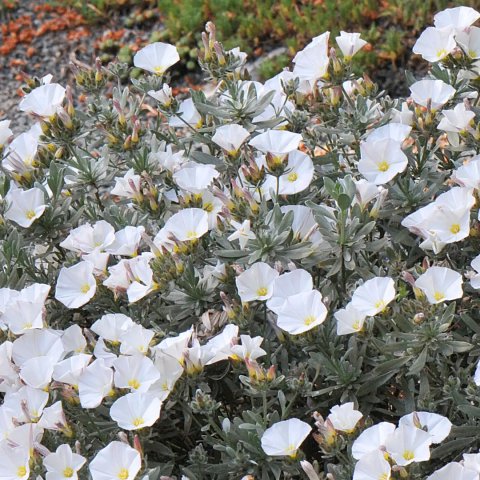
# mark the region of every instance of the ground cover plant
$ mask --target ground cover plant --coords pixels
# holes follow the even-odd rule
[[[52,75],[29,80],[18,108],[37,120],[31,129],[13,137],[7,118],[0,122],[1,167],[0,188],[0,315],[2,342],[0,346],[0,477],[62,479],[311,479],[478,479],[480,470],[479,340],[480,236],[478,193],[480,187],[479,108],[480,13],[466,6],[438,12],[414,45],[413,52],[431,64],[425,79],[408,75],[409,98],[391,98],[355,67],[356,55],[367,44],[358,33],[320,34],[295,55],[291,67],[263,83],[249,81],[245,54],[238,48],[228,50],[217,41],[215,25],[207,23],[198,62],[212,89],[175,95],[168,83],[180,57],[175,46],[157,41],[136,52],[133,65],[145,73],[124,86],[128,64],[74,65],[76,85],[64,88]],[[86,97],[84,109],[74,107],[78,95]]]

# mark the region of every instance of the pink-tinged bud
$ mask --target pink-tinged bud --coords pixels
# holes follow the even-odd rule
[[[266,376],[266,377],[268,381],[272,381],[276,378],[276,374],[275,369],[276,371],[275,365],[272,365],[268,370]]]
[[[135,435],[134,438],[133,444],[133,448],[138,451],[142,458],[143,456],[143,450],[140,439],[138,435]]]
[[[413,287],[415,287],[415,279],[411,273],[406,271],[405,271],[403,272],[402,272],[401,276],[403,280]]]

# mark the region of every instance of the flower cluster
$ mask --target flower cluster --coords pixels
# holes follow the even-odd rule
[[[19,109],[33,118],[34,126],[14,138],[7,119],[0,122],[0,397],[0,478],[11,479],[175,480],[259,479],[362,480],[479,478],[480,290],[480,28],[475,26],[480,14],[467,6],[440,11],[412,49],[431,64],[426,79],[409,76],[410,94],[406,99],[391,99],[365,74],[359,77],[354,55],[366,45],[358,33],[342,32],[331,42],[329,31],[317,36],[294,57],[292,66],[264,83],[250,81],[244,52],[224,49],[211,22],[203,33],[199,62],[209,86],[184,96],[171,86],[170,72],[180,59],[176,47],[158,41],[138,51],[133,63],[145,73],[126,87],[127,65],[74,65],[75,85],[64,88],[49,75],[28,80]],[[84,107],[76,107],[75,95],[85,98]]]

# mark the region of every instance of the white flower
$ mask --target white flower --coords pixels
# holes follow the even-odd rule
[[[452,176],[452,180],[456,182],[459,186],[470,188],[480,189],[480,155],[476,155],[463,163],[459,168],[453,171]]]
[[[412,125],[414,116],[414,112],[410,109],[408,104],[405,100],[401,105],[401,110],[392,109],[392,122],[397,122],[401,124],[408,125]]]
[[[74,352],[77,353],[81,353],[85,350],[87,343],[85,338],[83,335],[81,327],[76,324],[74,324],[69,327],[65,329],[62,335],[62,342],[64,349],[66,353]]]
[[[7,220],[11,220],[23,227],[26,228],[30,227],[34,221],[42,216],[46,208],[44,197],[44,192],[40,189],[35,187],[31,189],[25,190],[14,188],[10,189],[5,198],[6,201],[9,206],[4,216]]]
[[[174,337],[170,337],[166,338],[153,348],[155,354],[155,358],[160,357],[163,355],[167,355],[177,360],[181,365],[183,362],[184,353],[188,347],[188,344],[192,336],[193,328],[188,329],[190,330],[185,331]]]
[[[147,391],[152,384],[159,379],[159,373],[151,360],[143,355],[134,355],[130,356],[120,355],[118,359],[114,361],[113,365],[115,370],[114,377],[114,383],[117,388],[124,388],[143,393]]]
[[[218,145],[230,155],[236,155],[241,146],[250,135],[248,131],[240,125],[236,124],[230,124],[218,127],[212,137],[212,141]]]
[[[43,466],[47,471],[46,476],[46,480],[61,480],[68,479],[77,480],[78,476],[77,473],[82,467],[85,464],[86,460],[83,456],[72,452],[71,447],[67,444],[62,444],[57,448],[55,453],[48,454],[43,460]]]
[[[180,59],[178,52],[175,46],[170,44],[159,42],[155,42],[141,49],[134,55],[133,62],[135,67],[160,75],[164,74],[167,69],[179,61]]]
[[[250,302],[256,300],[267,300],[273,295],[273,285],[275,278],[279,275],[278,271],[274,269],[264,262],[257,262],[248,269],[241,273],[236,279],[236,284],[239,295],[243,303]]]
[[[133,320],[129,317],[123,314],[104,314],[101,318],[94,322],[90,328],[93,332],[107,340],[113,342],[119,342],[122,335],[132,327],[134,326]]]
[[[349,33],[341,31],[339,36],[336,37],[336,41],[346,60],[351,59],[360,49],[364,47],[367,43],[366,41],[360,38],[360,33]]]
[[[95,408],[99,406],[104,398],[111,393],[113,381],[113,370],[105,366],[103,359],[98,359],[88,366],[80,377],[78,383],[79,396],[82,408]]]
[[[467,31],[458,33],[455,38],[457,42],[468,56],[472,59],[480,59],[480,28],[472,26]]]
[[[472,275],[470,278],[470,283],[473,289],[480,289],[480,255],[478,255],[472,260],[471,265],[474,270],[475,270],[476,274]]]
[[[426,108],[430,101],[432,110],[436,110],[446,103],[455,95],[456,91],[452,86],[447,84],[441,80],[425,79],[416,82],[410,86],[411,98],[418,104]]]
[[[21,447],[10,447],[7,442],[2,442],[0,445],[0,475],[3,480],[26,480],[30,477],[29,457],[30,457],[28,449]]]
[[[368,316],[373,316],[383,311],[390,302],[394,300],[395,296],[395,287],[393,279],[389,277],[376,277],[365,282],[356,289],[352,297],[351,304],[358,312]]]
[[[309,187],[312,181],[314,173],[314,168],[313,163],[310,157],[304,153],[298,150],[289,153],[288,158],[288,162],[286,168],[286,173],[281,176],[279,180],[279,195],[289,195],[296,194],[303,191]]]
[[[385,458],[383,452],[379,451],[373,451],[363,456],[356,464],[353,476],[353,480],[390,480],[391,476],[391,467],[389,463]]]
[[[168,84],[164,83],[161,89],[157,91],[151,90],[146,93],[156,100],[165,107],[169,107],[173,100],[172,89]]]
[[[297,53],[292,61],[295,65],[293,71],[294,76],[301,80],[300,91],[307,94],[312,92],[315,88],[317,81],[324,77],[327,72],[329,63],[328,50],[328,44],[330,32],[326,32],[321,35],[316,37],[302,50]]]
[[[464,461],[463,462],[465,468],[473,471],[477,473],[478,474],[480,474],[480,453],[467,454],[465,453],[464,452],[463,457]]]
[[[82,225],[70,231],[69,235],[59,244],[62,248],[79,253],[91,253],[95,251],[104,251],[107,246],[111,245],[115,238],[115,234],[114,227],[104,220],[96,222],[94,225],[86,224]]]
[[[26,95],[21,101],[19,105],[19,110],[30,113],[43,117],[49,117],[55,114],[59,109],[64,99],[66,91],[65,88],[58,84],[54,83],[52,84],[47,84],[36,88]]]
[[[408,164],[407,158],[401,149],[399,143],[394,140],[388,139],[383,140],[363,142],[360,147],[361,153],[361,157],[358,163],[358,171],[369,181],[378,185],[386,183],[393,179],[399,173],[403,172],[406,168]]]
[[[330,413],[327,418],[327,422],[329,420],[335,429],[335,430],[350,433],[354,431],[356,426],[358,422],[364,415],[359,411],[354,409],[354,402],[349,402],[344,404],[335,406],[331,408]]]
[[[413,52],[420,55],[426,60],[430,62],[436,62],[445,58],[455,49],[456,45],[454,34],[451,28],[442,28],[428,27],[420,36],[417,40],[413,48]]]
[[[478,386],[480,386],[480,360],[477,364],[476,369],[474,375],[474,383]]]
[[[460,6],[462,7],[449,8],[437,13],[434,17],[434,25],[438,28],[450,28],[459,31],[463,31],[469,27],[480,18],[480,13],[470,7]]]
[[[166,354],[155,355],[155,365],[161,377],[150,387],[148,393],[156,397],[161,401],[165,400],[173,389],[178,379],[183,375],[184,371],[183,367],[177,359]]]
[[[240,335],[241,345],[235,345],[231,347],[231,358],[246,360],[244,359],[254,360],[266,354],[266,351],[261,348],[260,346],[263,341],[263,337],[258,336],[253,338],[249,335]]]
[[[2,148],[13,134],[12,130],[9,128],[11,120],[3,120],[1,121],[0,122],[0,148]]]
[[[156,286],[153,280],[153,272],[149,264],[153,256],[150,252],[143,252],[140,256],[132,258],[125,264],[129,281],[131,282],[127,289],[128,302],[133,303],[141,299],[154,290]]]
[[[43,410],[43,413],[38,423],[39,427],[55,431],[63,432],[67,432],[71,431],[71,430],[67,422],[65,414],[63,410],[63,406],[61,401],[58,401]]]
[[[273,285],[273,293],[271,298],[267,302],[267,307],[278,315],[286,301],[289,297],[297,294],[310,292],[313,288],[313,282],[311,274],[305,270],[301,269],[297,269],[289,272],[284,273],[276,278]]]
[[[358,311],[352,304],[353,303],[348,303],[344,309],[341,309],[334,313],[334,316],[337,321],[337,335],[343,335],[360,332],[363,328],[364,323],[366,318],[366,315]]]
[[[2,320],[7,324],[11,332],[17,335],[24,333],[27,330],[33,328],[43,328],[44,313],[44,305],[50,290],[50,286],[42,284],[34,284],[29,287],[23,289],[8,302],[4,309]]]
[[[178,108],[178,110],[175,116],[170,117],[169,121],[169,125],[173,127],[180,128],[185,128],[187,124],[195,128],[200,128],[202,125],[202,118],[195,106],[193,100],[190,98],[181,102]]]
[[[120,352],[125,355],[139,355],[137,354],[145,355],[148,351],[150,343],[154,336],[154,331],[143,327],[142,325],[136,324],[121,334],[120,339],[121,343],[120,348]]]
[[[57,363],[54,367],[52,378],[58,382],[69,384],[78,387],[78,383],[79,379],[84,372],[92,358],[92,355],[84,354],[74,355],[62,361]]]
[[[20,367],[36,357],[49,357],[53,365],[60,360],[64,354],[62,339],[54,330],[44,328],[38,329],[27,330],[22,336],[17,338],[13,343],[12,348],[12,358],[16,365]]]
[[[462,297],[463,293],[462,286],[462,276],[452,269],[444,267],[432,266],[416,280],[415,285],[417,288],[421,289],[428,299],[429,303],[434,304],[440,303],[449,300],[453,300]]]
[[[110,416],[120,427],[126,430],[137,430],[146,427],[152,426],[158,419],[160,415],[161,403],[160,399],[150,394],[140,393],[135,392],[124,395],[115,401],[110,408]]]
[[[439,123],[437,128],[444,131],[449,132],[461,133],[467,131],[467,129],[471,128],[471,123],[475,116],[474,112],[466,109],[465,103],[461,103],[456,105],[453,110],[442,110],[443,117]]]
[[[457,462],[451,462],[446,465],[433,473],[432,475],[428,476],[426,480],[478,480],[478,473]]]
[[[246,220],[242,223],[237,222],[231,219],[230,225],[237,230],[229,236],[228,239],[229,241],[233,241],[238,239],[241,250],[242,248],[243,250],[250,239],[255,239],[256,237],[255,233],[250,230],[250,220]]]
[[[267,131],[258,135],[251,140],[250,139],[249,145],[264,153],[269,153],[273,155],[279,155],[277,156],[285,155],[295,150],[297,150],[299,145],[302,140],[302,136],[299,134],[283,130],[267,130]]]
[[[167,220],[162,230],[163,230],[173,235],[178,241],[189,241],[197,239],[203,236],[208,230],[208,213],[202,209],[196,208],[186,208],[175,214]]]
[[[113,441],[104,448],[100,450],[90,463],[89,470],[93,480],[133,480],[141,468],[141,457],[139,452],[125,443],[117,441]]]
[[[186,163],[178,170],[173,175],[173,181],[183,190],[190,193],[199,194],[210,187],[213,181],[220,175],[213,165],[205,164],[200,164],[193,162]]]
[[[368,181],[364,179],[354,180],[355,185],[356,189],[355,199],[362,209],[366,207],[368,203],[377,197],[380,193],[382,187],[379,187],[373,183]]]
[[[63,267],[60,272],[56,286],[55,298],[62,303],[68,308],[77,308],[86,304],[92,299],[96,291],[96,281],[93,274],[94,266],[91,262],[83,261],[70,267]]]
[[[23,386],[17,391],[6,395],[2,408],[19,422],[38,422],[43,413],[45,407],[49,399],[48,392],[28,386]]]
[[[115,177],[116,184],[110,193],[117,196],[122,197],[130,198],[139,201],[142,199],[141,189],[140,191],[141,176],[136,174],[135,173],[133,168],[127,171],[123,177]]]
[[[430,446],[432,442],[431,436],[426,432],[417,428],[404,425],[400,425],[391,436],[386,439],[386,450],[397,464],[401,466],[406,466],[413,462],[422,462],[430,459]]]
[[[393,140],[401,144],[407,139],[412,129],[411,125],[398,122],[393,122],[393,121],[389,123],[380,127],[376,128],[370,133],[368,135],[366,141],[370,142],[387,139]]]
[[[128,226],[116,232],[115,235],[114,241],[105,247],[105,251],[111,254],[133,257],[137,255],[138,248],[145,230],[144,226]]]
[[[452,426],[452,424],[448,418],[435,413],[425,412],[413,412],[400,418],[399,425],[405,425],[419,428],[429,433],[434,444],[440,443],[447,438],[450,433]]]
[[[327,314],[327,310],[325,306],[322,302],[322,296],[320,292],[316,290],[312,290],[309,292],[304,292],[289,296],[278,311],[278,316],[277,323],[278,327],[293,335],[297,335],[308,331],[324,322]]]
[[[386,422],[382,422],[368,428],[361,433],[352,444],[352,457],[359,460],[366,455],[377,450],[380,451],[385,445],[386,439],[394,433],[396,426],[392,423]]]
[[[19,135],[8,145],[1,165],[8,171],[11,172],[14,179],[18,179],[25,178],[30,179],[36,165],[35,158],[38,149],[39,139],[39,133],[28,131]]]
[[[261,446],[265,453],[270,456],[289,456],[295,459],[297,451],[303,442],[310,433],[312,429],[308,424],[296,418],[293,418],[288,420],[277,422],[263,433],[261,440]]]

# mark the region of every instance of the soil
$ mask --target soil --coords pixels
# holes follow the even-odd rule
[[[90,65],[94,64],[95,57],[101,52],[98,46],[110,38],[131,46],[134,51],[148,41],[151,32],[162,27],[158,15],[154,15],[149,21],[130,28],[124,27],[124,22],[130,12],[119,11],[110,18],[102,18],[102,23],[96,25],[89,22],[77,11],[62,6],[62,1],[52,5],[51,0],[19,0],[15,7],[3,13],[0,19],[0,120],[8,117],[11,121],[11,127],[16,134],[26,129],[31,124],[31,119],[17,109],[22,93],[20,88],[28,78],[35,76],[40,78],[48,74],[53,74],[53,81],[63,85],[72,84],[72,74],[69,66],[71,61],[75,59]],[[8,0],[0,0],[0,5]]]

